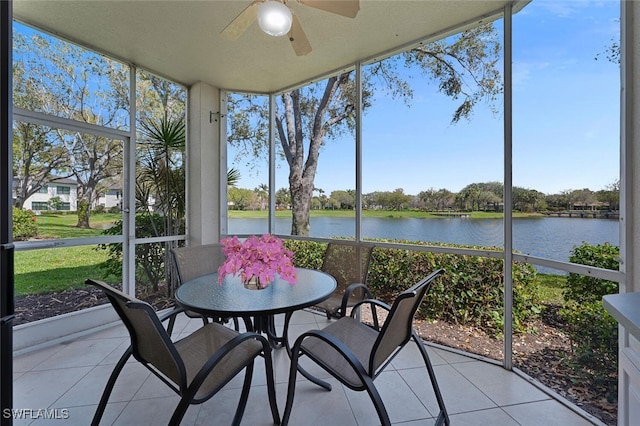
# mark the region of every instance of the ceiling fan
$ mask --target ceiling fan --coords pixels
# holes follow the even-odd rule
[[[248,28],[257,19],[261,28],[268,34],[276,36],[287,35],[297,56],[303,56],[311,52],[312,48],[295,13],[287,5],[287,0],[255,0],[244,9],[239,15],[224,28],[221,34],[232,40],[237,40]],[[354,19],[359,10],[359,0],[295,0],[300,4]],[[274,21],[270,21],[270,17],[274,17]]]

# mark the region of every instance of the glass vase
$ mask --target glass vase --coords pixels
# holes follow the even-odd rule
[[[266,285],[263,287],[260,281],[259,277],[254,276],[243,282],[245,288],[252,290],[262,290],[268,287]]]

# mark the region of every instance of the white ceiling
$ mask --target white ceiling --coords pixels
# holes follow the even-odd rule
[[[355,20],[305,6],[291,0],[287,3],[298,16],[314,51],[306,56],[297,57],[286,37],[275,38],[264,34],[255,22],[236,42],[221,37],[220,33],[252,0],[166,0],[162,1],[140,0],[114,1],[90,0],[13,0],[14,17],[20,21],[41,28],[188,86],[199,81],[224,89],[265,93],[275,92],[294,86],[399,48],[480,20],[495,17],[509,1],[455,0],[438,1],[434,0],[361,0],[359,12]],[[514,11],[523,8],[530,0],[521,0],[514,5]]]

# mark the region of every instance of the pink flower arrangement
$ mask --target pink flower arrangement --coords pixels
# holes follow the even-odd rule
[[[231,237],[221,240],[223,247],[222,252],[227,258],[218,270],[218,281],[220,285],[227,274],[239,275],[244,283],[253,277],[257,277],[261,286],[265,287],[274,280],[276,272],[284,280],[294,285],[296,279],[296,271],[292,263],[293,253],[285,248],[282,240],[270,234],[265,234],[260,237],[250,236],[243,242],[236,236]]]

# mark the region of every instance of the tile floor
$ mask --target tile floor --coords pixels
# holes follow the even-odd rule
[[[22,409],[22,418],[15,418],[14,425],[88,425],[112,368],[128,345],[128,336],[124,326],[117,326],[68,342],[16,355],[14,359],[14,407]],[[580,415],[518,375],[495,365],[440,348],[428,347],[429,352],[453,425],[560,425],[564,426],[599,424],[597,420]],[[432,425],[437,406],[422,360],[415,344],[410,343],[375,381],[394,425]],[[162,382],[135,361],[130,361],[119,378],[101,424],[108,425],[162,425],[167,423],[179,399]],[[327,379],[334,386],[330,393],[314,385],[299,375],[290,425],[373,425],[379,422],[367,393],[348,390],[313,364],[304,364],[309,371]],[[205,404],[190,406],[182,425],[230,425],[239,396],[241,381],[239,376]],[[266,394],[264,367],[257,361],[247,408],[243,418],[243,425],[270,425],[271,419]],[[274,363],[278,404],[281,415],[284,408],[288,376],[288,358],[284,350],[274,350]],[[302,311],[293,316],[290,336],[296,336],[311,328],[321,328],[326,325],[326,318],[312,312]],[[201,325],[200,321],[180,316],[174,334],[191,332]]]

